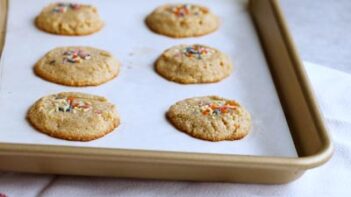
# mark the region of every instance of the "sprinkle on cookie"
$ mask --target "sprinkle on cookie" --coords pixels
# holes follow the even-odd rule
[[[80,4],[70,3],[57,3],[55,7],[52,10],[52,12],[57,13],[64,13],[69,9],[74,10],[78,10],[81,6]]]
[[[198,7],[200,6],[196,6],[189,4],[182,4],[180,5],[175,5],[170,7],[170,11],[176,16],[179,17],[183,17],[191,15],[195,15],[196,16],[200,15],[200,13],[206,12],[206,10],[202,8]]]
[[[93,108],[92,107],[90,103],[85,101],[83,101],[78,98],[73,97],[69,96],[71,97],[56,97],[54,101],[55,109],[56,112],[71,112],[76,113],[77,111],[86,112]]]
[[[74,50],[70,50],[63,53],[64,57],[63,61],[65,62],[74,63],[79,63],[83,61],[83,60],[87,60],[91,59],[91,55],[90,54],[83,51],[83,50],[76,49]]]
[[[190,14],[190,5],[188,4],[182,4],[184,5],[180,5],[172,7],[171,8],[172,13],[178,17],[183,17]]]
[[[203,103],[202,101],[199,105],[200,111],[203,115],[207,116],[208,115],[215,116],[227,113],[233,110],[236,110],[239,105],[234,101],[215,101],[213,102],[209,102]]]
[[[207,57],[213,54],[214,52],[213,50],[207,47],[206,47],[199,45],[194,45],[192,46],[187,47],[183,50],[183,54],[186,56],[191,58],[194,57],[198,59],[203,59],[201,58]]]

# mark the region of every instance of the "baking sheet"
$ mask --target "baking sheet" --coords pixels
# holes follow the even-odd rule
[[[252,155],[298,157],[272,80],[256,33],[247,9],[247,1],[241,0],[195,0],[191,3],[199,3],[209,7],[220,17],[222,23],[219,31],[199,38],[175,39],[152,33],[144,24],[144,17],[158,6],[166,3],[179,1],[165,0],[142,1],[138,0],[119,1],[107,0],[102,1],[94,0],[79,1],[79,2],[92,4],[98,7],[100,13],[106,24],[103,30],[95,34],[81,37],[57,36],[37,30],[33,23],[34,18],[47,3],[55,1],[43,0],[36,0],[34,4],[23,0],[11,0],[5,45],[1,61],[0,104],[1,113],[0,126],[0,142],[13,143],[62,145],[73,146],[171,151]],[[28,108],[40,97],[63,91],[77,91],[104,96],[117,105],[122,121],[121,125],[113,132],[102,138],[89,142],[74,142],[53,138],[39,132],[32,128],[25,119]],[[205,95],[217,95],[237,100],[241,103],[251,112],[253,128],[247,137],[239,141],[210,142],[196,139],[176,130],[166,119],[164,115],[169,106],[180,100],[191,97]],[[121,73],[116,79],[97,87],[80,88],[63,86],[51,83],[35,76],[33,72],[33,65],[48,51],[59,46],[91,46],[107,50],[114,54],[122,63]],[[219,83],[202,85],[182,85],[170,82],[157,75],[153,68],[153,63],[164,50],[174,45],[198,43],[216,47],[230,56],[235,66],[234,72],[230,77]]]

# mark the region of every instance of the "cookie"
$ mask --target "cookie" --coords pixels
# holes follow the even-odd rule
[[[217,82],[229,76],[232,71],[232,65],[228,57],[224,54],[218,50],[207,46],[195,44],[196,45],[181,45],[175,46],[165,51],[159,58],[156,62],[156,71],[162,76],[169,80],[184,84],[205,83]]]
[[[44,97],[39,100],[32,106],[28,112],[27,117],[30,123],[41,132],[54,137],[74,141],[90,141],[101,137],[113,131],[120,123],[120,119],[117,113],[114,105],[110,103],[103,97],[80,93],[67,92],[57,94]]]
[[[112,79],[118,75],[120,64],[109,52],[91,47],[59,47],[61,48],[56,48],[47,53],[42,59],[38,61],[34,67],[34,70],[37,75],[49,81],[60,84],[70,86],[96,86]]]
[[[235,101],[226,99],[216,96],[207,96],[205,97],[197,97],[188,99],[178,102],[171,107],[167,113],[167,117],[174,126],[180,130],[196,138],[211,141],[234,140],[240,139],[246,136],[250,130],[251,120],[250,115],[240,104]]]
[[[69,3],[53,3],[44,8],[39,15],[35,18],[35,23],[38,28],[46,32],[55,34],[66,35],[84,35],[91,34],[100,30],[104,25],[104,24],[100,17],[96,8],[90,5],[79,4]]]
[[[212,13],[209,9],[203,6],[192,4],[168,4],[159,7],[154,10],[151,14],[147,16],[146,21],[147,26],[153,31],[160,34],[176,38],[191,37],[199,36],[211,33],[218,29],[220,23],[219,18]]]

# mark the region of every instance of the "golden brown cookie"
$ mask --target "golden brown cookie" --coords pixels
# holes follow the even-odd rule
[[[68,92],[43,97],[32,106],[28,112],[27,117],[30,123],[41,132],[57,138],[76,141],[90,141],[101,137],[113,131],[120,123],[120,119],[117,113],[114,105],[110,103],[103,97],[80,93]]]
[[[250,130],[251,120],[250,115],[240,104],[235,101],[226,99],[216,96],[207,96],[205,97],[197,97],[188,99],[178,102],[172,106],[170,108],[167,113],[167,117],[174,126],[180,130],[192,136],[197,138],[211,141],[234,140],[240,139],[246,136]]]
[[[218,28],[220,23],[218,17],[213,14],[209,9],[203,6],[192,4],[168,4],[159,7],[154,10],[146,19],[146,23],[151,30],[157,33],[172,37],[178,38],[199,36],[203,35],[208,34],[214,31]]]
[[[66,35],[84,35],[91,34],[98,31],[102,28],[104,24],[100,17],[96,8],[90,5],[79,4],[71,3],[52,3],[43,9],[40,14],[36,18],[35,23],[38,28],[44,31],[55,34]]]
[[[118,75],[120,64],[109,52],[91,47],[59,47],[61,48],[56,48],[47,53],[42,59],[38,61],[34,68],[35,73],[42,78],[55,83],[71,86],[93,86],[101,84],[112,79]]]
[[[205,83],[217,82],[229,76],[232,71],[232,65],[228,57],[224,54],[218,50],[204,45],[195,44],[193,45],[178,45],[166,50],[159,58],[156,63],[155,67],[157,72],[164,77],[169,80],[184,84]]]

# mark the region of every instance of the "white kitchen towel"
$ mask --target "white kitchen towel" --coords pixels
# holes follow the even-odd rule
[[[126,179],[83,177],[23,174],[4,172],[0,173],[0,195],[4,194],[10,197],[25,196],[65,197],[70,196],[198,196],[200,197],[211,196],[227,197],[232,196],[291,196],[351,196],[351,98],[351,75],[344,73],[340,71],[309,63],[305,63],[306,69],[311,82],[314,89],[331,135],[334,142],[335,152],[331,160],[323,166],[308,171],[301,177],[297,180],[291,183],[283,185],[262,185],[223,183],[173,182]]]

